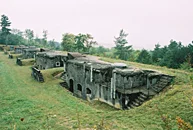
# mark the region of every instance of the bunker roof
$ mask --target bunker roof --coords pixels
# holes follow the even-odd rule
[[[67,55],[65,53],[52,51],[47,51],[49,52],[39,52],[35,55],[40,56],[51,58],[53,58],[59,56],[63,57],[67,57]]]
[[[50,49],[44,48],[40,48],[40,52],[48,51],[52,51]]]
[[[37,48],[34,46],[29,46],[29,48]]]
[[[85,67],[90,67],[88,68],[92,67],[94,69],[99,69],[97,70],[112,68],[112,65],[110,63],[106,64],[108,63],[103,63],[92,60],[89,60],[91,59],[84,57],[86,58],[79,58],[71,60],[68,60],[68,62],[75,64],[80,64],[81,65],[85,64]]]
[[[75,64],[85,64],[85,66],[90,67],[92,66],[94,69],[101,69],[116,68],[128,68],[126,64],[122,63],[112,63],[114,64],[100,60],[99,57],[87,55],[82,55],[85,57],[76,57],[75,59],[69,60],[68,61]]]
[[[13,48],[18,49],[25,49],[29,47],[24,46],[16,46]]]
[[[112,71],[115,73],[120,74],[124,76],[132,76],[140,74],[144,74],[148,76],[149,77],[154,77],[163,75],[167,75],[165,74],[164,74],[158,71],[154,70],[149,70],[151,69],[147,70],[146,69],[144,70],[138,68],[130,67],[126,68],[128,69],[124,69],[116,68]],[[169,76],[168,74],[167,76]]]
[[[127,68],[127,65],[124,63],[113,63],[112,66],[116,68]]]
[[[40,48],[27,48],[25,49],[24,50],[24,51],[31,52],[36,52],[40,51]]]
[[[124,69],[116,68],[112,71],[115,73],[116,73],[127,76],[136,75],[140,74],[144,74],[144,71],[140,69],[136,68],[130,68]]]
[[[8,45],[6,46],[14,47],[16,45]]]
[[[24,45],[19,45],[19,47],[27,47]]]
[[[70,59],[73,59],[82,57],[86,57],[86,56],[80,53],[76,52],[68,52],[67,54]]]

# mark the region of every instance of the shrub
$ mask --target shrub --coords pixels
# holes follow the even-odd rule
[[[190,70],[191,69],[191,65],[187,62],[184,62],[184,63],[180,65],[180,68],[184,70]]]

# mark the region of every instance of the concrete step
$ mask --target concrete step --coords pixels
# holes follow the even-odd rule
[[[159,85],[167,85],[169,83],[167,82],[158,82]]]
[[[160,90],[156,87],[152,87],[152,89],[153,91],[158,92]]]
[[[129,106],[127,106],[128,111],[129,109],[133,109]]]
[[[162,76],[161,79],[171,79],[171,78],[166,76]]]
[[[145,99],[148,97],[148,96],[142,93],[139,95],[139,96]]]
[[[162,82],[168,82],[168,79],[162,78],[159,80]]]
[[[143,103],[138,99],[135,99],[135,102],[139,104]]]
[[[134,101],[133,100],[132,105],[134,105],[136,107],[140,105],[141,104],[139,104]]]
[[[139,99],[142,103],[143,101],[144,103],[145,99],[141,97],[138,97],[138,101]]]
[[[129,104],[130,109],[131,108],[132,108],[136,107],[132,104]]]

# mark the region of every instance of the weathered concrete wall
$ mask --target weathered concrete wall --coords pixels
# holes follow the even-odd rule
[[[51,68],[62,67],[63,66],[63,62],[60,56],[57,56],[52,58],[45,56],[40,55],[36,55],[35,58],[35,62],[37,63],[35,63],[38,68],[38,69],[42,70],[43,69],[47,69]]]
[[[35,58],[36,51],[23,51],[22,54],[23,55],[22,58],[24,59]]]
[[[22,58],[24,59],[35,58],[36,53],[40,52],[41,49],[40,48],[36,48],[32,46],[26,49],[23,49],[22,52],[22,56],[23,54]]]
[[[132,68],[128,68],[122,69],[97,63],[88,61],[80,60],[68,60],[65,65],[66,77],[66,81],[68,85],[68,89],[75,95],[84,99],[93,100],[99,100],[109,104],[117,108],[123,109],[127,109],[141,105],[145,101],[151,96],[153,96],[160,92],[163,89],[169,85],[173,77],[149,70],[143,70]]]
[[[66,80],[68,85],[68,89],[75,94],[75,95],[84,99],[93,100],[99,100],[105,102],[118,108],[120,108],[120,104],[118,100],[112,96],[111,83],[111,78],[108,76],[111,76],[107,73],[111,73],[111,68],[109,68],[105,70],[96,70],[90,66],[87,65],[83,63],[84,64],[78,64],[67,62],[66,65],[66,75],[67,73]],[[81,91],[80,89],[81,87]]]
[[[22,49],[20,48],[16,48],[14,49],[15,53],[16,54],[18,54],[22,53]]]
[[[10,47],[10,51],[14,51],[14,46],[12,44]]]
[[[14,50],[15,54],[21,54],[25,48],[26,49],[28,48],[26,47],[14,47]]]

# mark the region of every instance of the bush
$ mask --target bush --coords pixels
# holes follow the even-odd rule
[[[184,63],[180,65],[180,68],[184,70],[191,70],[192,69],[190,64],[188,62],[184,62]]]

